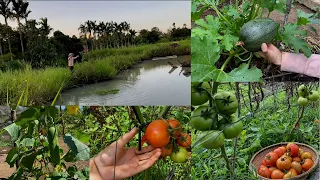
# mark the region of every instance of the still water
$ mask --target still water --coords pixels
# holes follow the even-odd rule
[[[119,73],[114,79],[102,82],[82,86],[62,92],[62,102],[57,102],[57,104],[70,105],[80,105],[84,106],[95,105],[99,106],[108,105],[190,105],[191,101],[190,100],[190,82],[191,84],[190,68],[180,67],[180,62],[187,60],[191,56],[181,56],[174,58],[163,58],[145,61],[136,65],[131,68]],[[119,91],[115,94],[110,94],[98,93],[100,92],[113,91],[112,90]],[[177,66],[177,69],[168,64],[173,64]]]

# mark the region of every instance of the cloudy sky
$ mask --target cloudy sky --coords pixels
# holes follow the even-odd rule
[[[171,27],[173,22],[175,22],[177,26],[181,27],[185,22],[189,28],[191,26],[190,19],[191,5],[190,1],[29,1],[29,8],[32,12],[27,19],[36,19],[38,20],[42,17],[47,17],[49,25],[55,30],[59,30],[68,35],[79,35],[78,26],[87,20],[107,21],[114,21],[119,23],[122,21],[126,21],[130,24],[132,28],[138,31],[142,29],[150,29],[155,26],[160,28],[160,30],[165,32]],[[16,22],[13,21],[8,24],[14,27],[16,26]],[[4,19],[0,16],[0,22],[4,24]]]

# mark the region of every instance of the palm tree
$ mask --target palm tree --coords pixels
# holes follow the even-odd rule
[[[8,18],[11,18],[12,17],[12,13],[10,7],[9,8],[10,0],[0,0],[0,13],[4,18],[5,21],[5,25],[8,26]],[[8,41],[9,49],[10,53],[12,53],[10,40],[9,35],[8,33],[6,37]],[[11,59],[12,61],[12,56]]]
[[[48,24],[48,19],[46,18],[40,18],[40,20],[41,20],[39,24],[41,25],[40,30],[43,34],[44,36],[48,36],[53,29],[54,28],[51,28]]]
[[[87,47],[88,47],[87,38],[88,29],[87,29],[86,25],[82,24],[81,23],[78,29],[80,32],[80,37],[83,37],[84,35],[86,46]]]
[[[27,23],[29,14],[33,11],[29,10],[27,10],[22,16],[23,19],[24,17],[25,23]]]
[[[85,24],[86,28],[88,33],[89,33],[89,38],[87,39],[91,40],[92,43],[92,32],[93,28],[92,23],[93,25],[92,21],[88,20],[85,22]],[[91,48],[93,51],[93,46],[91,42]]]
[[[28,10],[27,9],[29,5],[29,3],[23,0],[12,0],[12,4],[13,6],[12,8],[13,12],[13,16],[17,19],[18,23],[18,28],[20,36],[21,45],[23,57],[24,57],[24,49],[22,35],[21,29],[21,25],[22,25],[20,21],[21,18],[25,18],[25,14],[26,15]]]
[[[131,44],[135,45],[134,42],[134,38],[137,32],[135,30],[131,29],[129,30],[130,36],[129,35],[131,43]]]

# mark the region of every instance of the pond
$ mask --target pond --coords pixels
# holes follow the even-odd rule
[[[180,56],[178,57],[174,57],[158,58],[141,62],[128,69],[121,72],[113,79],[93,84],[86,85],[71,89],[62,92],[62,100],[56,104],[71,105],[91,106],[95,105],[97,106],[112,105],[190,105],[191,101],[190,100],[191,84],[190,67],[181,67],[180,62],[186,61],[191,56]],[[177,68],[172,68],[171,64],[178,66]]]

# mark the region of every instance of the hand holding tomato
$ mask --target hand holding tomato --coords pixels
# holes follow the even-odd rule
[[[136,135],[138,130],[136,127],[129,132],[124,135],[117,141],[108,146],[95,157],[90,160],[90,164],[93,166],[90,166],[90,177],[96,177],[100,176],[99,180],[100,179],[104,179],[108,176],[108,179],[124,179],[130,177],[143,171],[151,167],[159,158],[161,154],[161,150],[159,148],[155,148],[151,146],[143,147],[141,151],[138,151],[137,148],[128,148],[124,146]],[[115,168],[117,169],[115,172]]]

